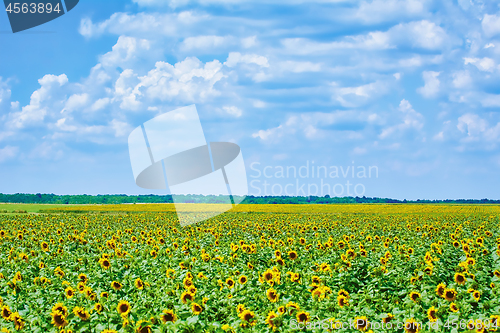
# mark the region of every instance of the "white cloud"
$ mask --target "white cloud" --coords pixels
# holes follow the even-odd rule
[[[435,97],[438,94],[440,86],[440,82],[438,78],[440,74],[440,72],[428,71],[424,71],[423,73],[423,77],[425,84],[424,86],[417,89],[417,92],[427,98]]]
[[[205,51],[209,50],[213,50],[218,48],[227,46],[235,41],[234,37],[230,36],[219,36],[212,35],[208,36],[203,36],[189,37],[185,39],[181,44],[180,49],[183,51],[191,51],[195,50],[199,51],[201,50]]]
[[[64,74],[57,76],[49,74],[38,80],[41,88],[32,93],[29,105],[23,107],[20,112],[15,112],[10,114],[10,119],[8,123],[8,127],[21,129],[29,125],[41,125],[46,115],[50,112],[54,113],[54,108],[58,106],[61,107],[58,111],[62,109],[61,105],[53,104],[54,99],[57,101],[60,94],[60,88],[68,82],[68,77]]]
[[[163,101],[175,99],[188,102],[196,102],[203,101],[211,97],[221,95],[213,86],[225,76],[222,71],[222,64],[217,60],[212,61],[204,64],[197,58],[189,57],[184,60],[173,65],[165,62],[157,62],[154,69],[149,71],[147,75],[137,78],[141,81],[133,90],[133,96],[143,95],[146,97]]]
[[[423,127],[424,121],[424,117],[419,113],[415,111],[410,103],[405,98],[400,102],[398,110],[401,112],[396,117],[401,119],[401,123],[391,126],[384,128],[379,136],[382,139],[384,139],[392,136],[404,134],[408,131],[413,130],[420,131]]]
[[[112,47],[112,51],[109,52],[100,57],[100,62],[103,66],[112,67],[121,66],[125,66],[129,63],[135,61],[137,56],[142,53],[147,53],[150,49],[150,43],[148,40],[135,38],[134,37],[120,36],[116,44]]]
[[[472,79],[468,71],[464,70],[465,71],[458,71],[452,74],[453,80],[452,82],[454,87],[459,89],[466,88],[470,87],[472,84]]]
[[[497,67],[494,60],[490,58],[486,57],[482,58],[466,58],[468,57],[464,58],[464,63],[465,65],[470,64],[472,64],[476,66],[479,70],[487,72],[493,72]]]
[[[388,93],[390,86],[389,82],[383,81],[377,81],[371,83],[359,86],[353,87],[338,87],[337,83],[333,83],[334,90],[332,98],[343,106],[346,107],[355,107],[360,106],[370,101],[371,99],[376,98]]]
[[[322,67],[322,63],[315,63],[307,61],[284,61],[279,63],[280,69],[283,71],[287,71],[295,73],[310,72],[317,72],[321,71]]]
[[[287,38],[280,41],[288,53],[305,55],[310,54],[318,54],[334,52],[349,49],[378,50],[396,48],[401,46],[405,46],[435,50],[439,49],[451,42],[450,38],[443,28],[428,20],[423,20],[406,23],[402,23],[394,26],[385,32],[377,31],[373,31],[363,35],[347,36],[343,37],[340,41],[328,42],[318,42],[303,38]]]
[[[237,52],[230,52],[226,61],[224,64],[228,67],[234,67],[240,63],[249,64],[255,64],[261,67],[269,67],[268,59],[265,57],[260,55],[254,54],[246,54],[242,55],[241,53]]]
[[[110,126],[115,133],[115,137],[121,137],[128,136],[131,132],[133,129],[128,123],[114,119],[110,122]]]
[[[225,106],[222,108],[224,112],[232,116],[237,118],[242,116],[243,112],[241,109],[235,106]]]
[[[356,9],[355,18],[361,19],[364,23],[377,23],[395,19],[400,19],[403,17],[412,17],[421,16],[425,14],[429,1],[423,0],[375,0],[371,1],[362,1],[358,8]]]
[[[96,37],[105,33],[109,33],[117,35],[123,35],[135,37],[150,38],[162,36],[179,37],[188,37],[190,34],[190,28],[209,17],[203,13],[199,15],[190,11],[183,11],[178,13],[140,13],[136,14],[122,13],[115,13],[108,19],[99,23],[93,23],[90,18],[83,18],[80,23],[79,33],[87,38]]]
[[[500,33],[500,16],[498,15],[491,15],[485,14],[482,21],[482,28],[484,32],[487,37],[491,37],[496,35]]]
[[[86,92],[82,94],[74,94],[69,97],[65,104],[65,106],[64,110],[67,111],[73,111],[83,107],[89,102],[89,96]]]
[[[252,134],[253,139],[254,138],[259,138],[262,140],[266,141],[270,139],[271,138],[281,137],[283,133],[282,128],[283,130],[283,125],[280,125],[277,127],[265,130],[260,130],[257,132]]]
[[[18,153],[19,149],[19,147],[15,146],[5,146],[4,148],[0,148],[0,163],[4,162],[15,157]]]
[[[461,133],[466,134],[466,137],[461,140],[464,142],[483,142],[487,144],[497,143],[500,139],[500,122],[493,126],[489,125],[488,121],[482,118],[476,114],[468,113],[458,118],[457,128]]]
[[[249,48],[253,47],[257,45],[257,36],[249,36],[251,37],[242,38],[241,40],[241,44],[243,48]]]

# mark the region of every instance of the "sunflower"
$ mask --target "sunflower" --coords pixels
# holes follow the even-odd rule
[[[109,260],[107,259],[102,258],[98,260],[100,261],[99,262],[102,268],[107,270],[108,269],[111,267],[111,264]]]
[[[61,328],[65,327],[68,323],[67,319],[66,321],[66,317],[61,311],[51,312],[52,320],[51,322],[54,327]]]
[[[343,296],[341,295],[337,297],[338,304],[341,308],[347,305],[349,305],[348,300],[345,296]]]
[[[278,295],[275,289],[273,288],[271,288],[267,290],[266,295],[270,302],[274,303],[277,302],[278,298]]]
[[[129,313],[131,309],[130,303],[128,301],[124,300],[120,300],[117,306],[117,310],[119,314],[123,316],[127,316]]]
[[[276,261],[280,266],[284,266],[285,264],[284,260],[282,258],[278,258]]]
[[[89,320],[90,319],[90,315],[87,310],[81,307],[77,306],[73,308],[73,313],[83,321]]]
[[[109,293],[107,292],[101,292],[100,297],[103,298],[108,298],[109,297]]]
[[[166,274],[168,278],[174,279],[175,277],[175,271],[172,269],[167,269]]]
[[[1,315],[3,319],[8,320],[9,320],[10,316],[12,313],[9,307],[10,306],[4,305],[2,307]]]
[[[245,308],[244,304],[238,304],[236,308],[238,314],[242,313],[245,309]]]
[[[117,291],[121,289],[123,286],[120,282],[116,281],[114,281],[111,283],[111,287],[115,290]]]
[[[242,311],[239,315],[239,316],[241,320],[247,322],[245,323],[255,324],[254,318],[255,320],[255,315],[252,311],[247,309],[247,310]]]
[[[285,306],[279,306],[278,308],[278,312],[280,315],[284,314],[286,309],[285,310]]]
[[[433,322],[437,321],[437,310],[433,305],[432,307],[428,309],[427,314],[428,319],[432,322]]]
[[[310,319],[310,315],[309,313],[304,311],[301,311],[297,313],[296,318],[299,323],[307,323]]]
[[[453,302],[452,302],[449,307],[449,309],[453,312],[458,312],[459,309],[458,309],[457,305]]]
[[[102,311],[103,307],[101,303],[96,303],[94,306],[94,310],[99,313]]]
[[[160,316],[161,319],[163,323],[171,322],[174,323],[178,319],[176,314],[175,314],[173,310],[167,309],[165,309]]]
[[[68,315],[68,311],[66,306],[63,306],[65,305],[61,303],[57,303],[52,307],[51,312],[53,313],[57,312],[61,312],[62,314],[62,315],[66,316]]]
[[[340,289],[338,292],[338,296],[345,296],[343,297],[348,298],[350,297],[349,293],[345,290],[344,289]]]
[[[500,271],[498,270],[496,270],[492,273],[498,278],[500,278]]]
[[[181,301],[185,304],[189,301],[193,301],[194,299],[194,295],[187,291],[186,291],[181,294]]]
[[[269,269],[267,270],[263,273],[263,279],[267,282],[271,281],[274,277],[274,274],[272,270]]]
[[[134,282],[135,287],[140,290],[142,290],[144,288],[144,284],[142,280],[139,278],[137,278]]]
[[[289,259],[293,260],[297,259],[298,255],[296,251],[289,251],[288,254]]]
[[[435,290],[437,295],[441,297],[444,297],[444,292],[445,294],[446,287],[444,283],[440,283],[440,285],[439,283]]]
[[[144,320],[140,320],[137,324],[135,333],[152,333],[152,330],[150,325],[146,325],[144,324],[145,322]]]
[[[409,296],[412,301],[417,302],[417,301],[421,296],[421,294],[415,291],[411,291],[413,292],[410,292]]]
[[[412,318],[412,319],[407,320],[404,327],[406,332],[409,333],[416,333],[420,331],[421,327],[421,325]]]
[[[41,243],[41,248],[44,252],[48,251],[48,243],[44,241],[44,242]]]
[[[360,317],[356,317],[354,320],[354,325],[358,330],[362,331],[366,330],[366,329],[368,325],[368,320],[366,316],[362,316]]]
[[[253,270],[254,266],[249,262],[247,263],[247,267],[251,270]]]
[[[12,321],[16,330],[21,330],[24,326],[24,321],[18,312],[14,312],[16,313],[12,313],[10,317],[10,321]]]
[[[229,289],[230,287],[230,289],[234,287],[235,283],[235,282],[232,278],[228,278],[226,279],[226,283],[228,287]]]
[[[191,310],[195,315],[199,315],[202,312],[203,308],[197,303],[193,302],[191,305]]]
[[[444,292],[444,296],[443,296],[446,300],[450,301],[454,301],[456,299],[457,293],[454,289],[450,289],[446,288]]]
[[[87,275],[83,273],[81,273],[78,275],[78,279],[82,282],[86,284],[88,281]]]
[[[243,285],[247,283],[248,280],[246,276],[245,275],[241,275],[238,280],[239,283]]]
[[[277,326],[277,322],[275,319],[279,317],[279,316],[276,312],[272,311],[270,311],[267,316],[265,321],[268,326],[274,331],[277,329],[278,325]]]
[[[313,284],[320,284],[321,282],[321,281],[320,277],[316,276],[312,276],[311,280]]]
[[[466,264],[469,266],[474,266],[475,264],[476,263],[474,258],[469,258],[466,260]]]
[[[461,273],[455,273],[454,278],[455,282],[461,285],[465,284],[466,280],[465,275]]]
[[[393,314],[389,313],[387,313],[385,317],[381,320],[383,320],[383,323],[388,323],[395,318]]]
[[[65,295],[68,299],[73,297],[74,295],[74,289],[72,287],[68,286],[65,290]]]
[[[477,301],[479,301],[481,294],[479,291],[475,290],[472,293],[473,298]]]

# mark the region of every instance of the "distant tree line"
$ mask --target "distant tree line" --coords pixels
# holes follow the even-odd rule
[[[74,195],[36,194],[26,194],[22,193],[10,194],[0,194],[0,202],[5,203],[27,203],[50,204],[113,204],[136,203],[173,203],[172,195],[127,195],[123,194],[109,195]],[[457,199],[435,200],[402,200],[386,198],[368,197],[331,197],[327,195],[323,197],[317,196],[294,197],[282,196],[248,196],[240,203],[245,204],[332,204],[343,203],[347,204],[356,203],[436,203],[475,204],[500,204],[500,200],[480,199]],[[177,195],[178,202],[193,203],[227,203],[227,198],[223,196],[186,195],[182,196]]]

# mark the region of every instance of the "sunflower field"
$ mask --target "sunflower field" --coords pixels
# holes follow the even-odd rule
[[[500,331],[500,207],[492,205],[361,205],[239,205],[234,210],[197,224],[181,227],[171,206],[153,205],[80,206],[75,213],[71,209],[48,211],[41,214],[0,214],[0,332],[141,332],[322,332],[326,331],[367,332],[473,332]]]

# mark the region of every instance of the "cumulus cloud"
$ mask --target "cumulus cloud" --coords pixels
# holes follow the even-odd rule
[[[391,82],[379,80],[368,84],[358,86],[350,87],[339,87],[338,83],[333,83],[333,94],[332,98],[343,106],[346,107],[357,107],[363,105],[376,98],[379,98],[390,91]]]
[[[15,146],[10,146],[8,145],[3,148],[0,148],[0,163],[2,163],[8,160],[12,159],[17,156],[17,155],[19,151],[19,147]]]
[[[355,12],[354,17],[366,23],[377,23],[397,19],[401,19],[401,17],[416,17],[425,15],[430,1],[424,0],[374,0],[372,1],[362,1]]]
[[[60,99],[61,92],[60,88],[69,82],[67,77],[64,73],[58,76],[49,74],[38,80],[41,87],[31,95],[30,104],[23,107],[21,111],[12,113],[9,116],[8,126],[12,128],[23,128],[30,125],[38,125],[42,124],[47,114],[53,112],[59,108],[59,112],[62,108],[62,104]]]
[[[438,77],[440,74],[440,72],[428,71],[424,71],[422,75],[424,80],[425,84],[424,86],[417,89],[417,92],[424,96],[426,98],[430,98],[434,97],[439,93],[440,83]]]
[[[485,14],[482,20],[482,28],[484,32],[487,37],[492,37],[500,33],[500,15],[491,15]]]
[[[424,122],[424,117],[419,113],[415,111],[409,101],[403,99],[400,103],[398,108],[399,114],[395,116],[401,120],[401,122],[397,124],[384,128],[379,136],[381,139],[385,139],[391,137],[404,134],[411,130],[419,131],[423,128]]]
[[[466,65],[471,64],[477,67],[480,71],[489,72],[493,72],[497,67],[494,60],[490,58],[486,57],[482,58],[471,58],[465,57],[464,60],[464,64]]]
[[[401,23],[384,32],[380,31],[373,31],[363,35],[345,36],[340,41],[326,42],[319,42],[304,38],[287,38],[280,41],[288,52],[301,55],[334,52],[347,49],[374,50],[378,50],[389,49],[406,46],[414,48],[419,48],[433,50],[440,49],[450,42],[450,38],[444,29],[432,22],[427,20],[423,20],[406,23]]]
[[[181,44],[180,48],[182,51],[207,50],[212,50],[227,46],[235,41],[235,38],[231,36],[219,36],[212,35],[208,36],[203,36],[189,37],[184,40]]]
[[[471,113],[467,113],[458,118],[457,129],[466,136],[462,138],[462,142],[468,143],[475,142],[484,142],[488,144],[494,143],[498,143],[500,136],[500,122],[492,126],[489,123],[486,119],[480,117],[479,115]]]

